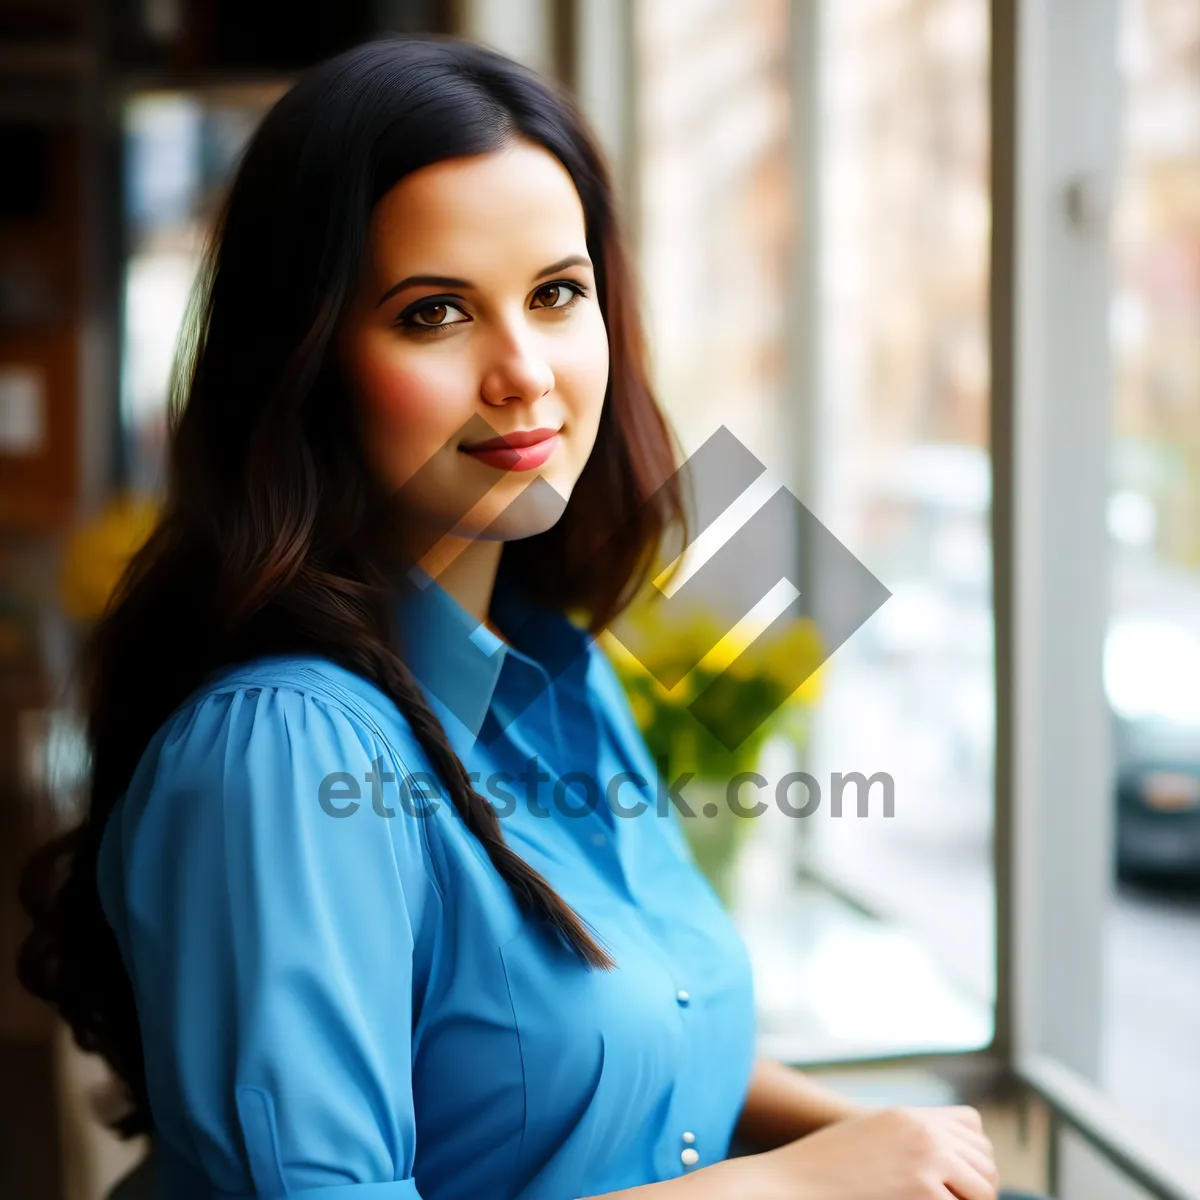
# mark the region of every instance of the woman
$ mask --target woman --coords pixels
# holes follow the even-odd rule
[[[105,1055],[133,1102],[120,1132],[153,1132],[158,1195],[176,1200],[289,1195],[325,1200],[476,1197],[780,1198],[993,1200],[993,1152],[973,1108],[860,1110],[779,1064],[755,1061],[751,969],[735,930],[689,859],[678,829],[649,806],[656,774],[611,668],[592,640],[643,584],[665,529],[683,518],[671,439],[646,381],[632,282],[616,226],[608,170],[572,105],[525,69],[471,43],[432,39],[375,41],[313,69],[270,111],[249,146],[222,213],[181,371],[166,513],[90,643],[87,682],[93,773],[89,818],[30,864],[24,896],[36,923],[20,964],[25,985],[58,1008],[83,1047]],[[761,1152],[727,1158],[734,1135]]]

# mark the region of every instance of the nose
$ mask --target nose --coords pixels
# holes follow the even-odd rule
[[[495,406],[505,405],[512,402],[534,402],[552,390],[555,380],[553,371],[533,334],[526,330],[508,330],[498,333],[481,383],[481,396],[485,403]]]

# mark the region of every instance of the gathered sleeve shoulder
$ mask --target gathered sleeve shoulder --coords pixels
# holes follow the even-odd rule
[[[416,1137],[411,1074],[416,948],[421,927],[435,918],[439,894],[420,813],[396,803],[397,783],[382,783],[383,805],[372,804],[376,777],[400,776],[406,768],[373,725],[352,709],[294,687],[242,686],[212,692],[177,714],[151,745],[103,836],[99,879],[104,908],[121,946],[137,1000],[160,1157],[176,1161],[214,1191],[235,1195],[319,1196],[325,1200],[420,1200],[413,1174]]]

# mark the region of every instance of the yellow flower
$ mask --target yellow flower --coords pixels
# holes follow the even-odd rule
[[[819,666],[825,654],[819,629],[811,617],[792,621],[781,631],[765,632],[767,621],[744,619],[728,630],[710,611],[695,608],[682,613],[653,593],[635,604],[628,617],[638,634],[643,653],[635,655],[607,629],[599,637],[617,667],[627,677],[654,678],[651,689],[665,704],[686,705],[694,696],[697,673],[719,675],[729,671],[736,678],[767,677],[783,687],[802,674],[805,678],[788,700],[793,703],[811,707],[821,693]],[[673,675],[683,664],[696,665],[670,690],[657,684],[657,677],[670,667]]]
[[[820,693],[821,665],[825,657],[824,644],[817,625],[810,617],[793,622],[783,635],[772,642],[768,662],[774,678],[784,684],[802,671],[807,676],[797,691],[797,698],[807,704],[814,703]]]
[[[643,662],[628,650],[622,642],[607,628],[603,628],[597,635],[595,640],[606,653],[619,673],[633,675],[648,676],[650,673]]]
[[[648,728],[654,717],[654,708],[650,701],[642,694],[634,692],[628,695],[631,710],[640,729]]]
[[[83,621],[92,620],[101,614],[130,560],[152,533],[158,518],[157,504],[145,497],[129,495],[116,498],[95,518],[76,528],[67,539],[60,581],[60,598],[64,611],[72,618]]]
[[[764,633],[762,624],[744,620],[722,638],[703,661],[706,668],[718,672],[730,669],[740,677],[768,676],[775,682],[784,685],[802,672],[810,677],[822,659],[822,643],[815,622],[808,618],[791,621],[782,632]],[[741,655],[748,650],[749,654],[742,660]]]
[[[793,693],[792,701],[807,707],[813,707],[819,700],[823,690],[824,666],[815,669]]]

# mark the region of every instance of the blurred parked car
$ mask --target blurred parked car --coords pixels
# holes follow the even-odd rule
[[[1119,880],[1200,881],[1200,632],[1182,621],[1163,616],[1117,619],[1111,626],[1106,645],[1104,669],[1106,691],[1113,711],[1116,820],[1114,846],[1115,868]]]

